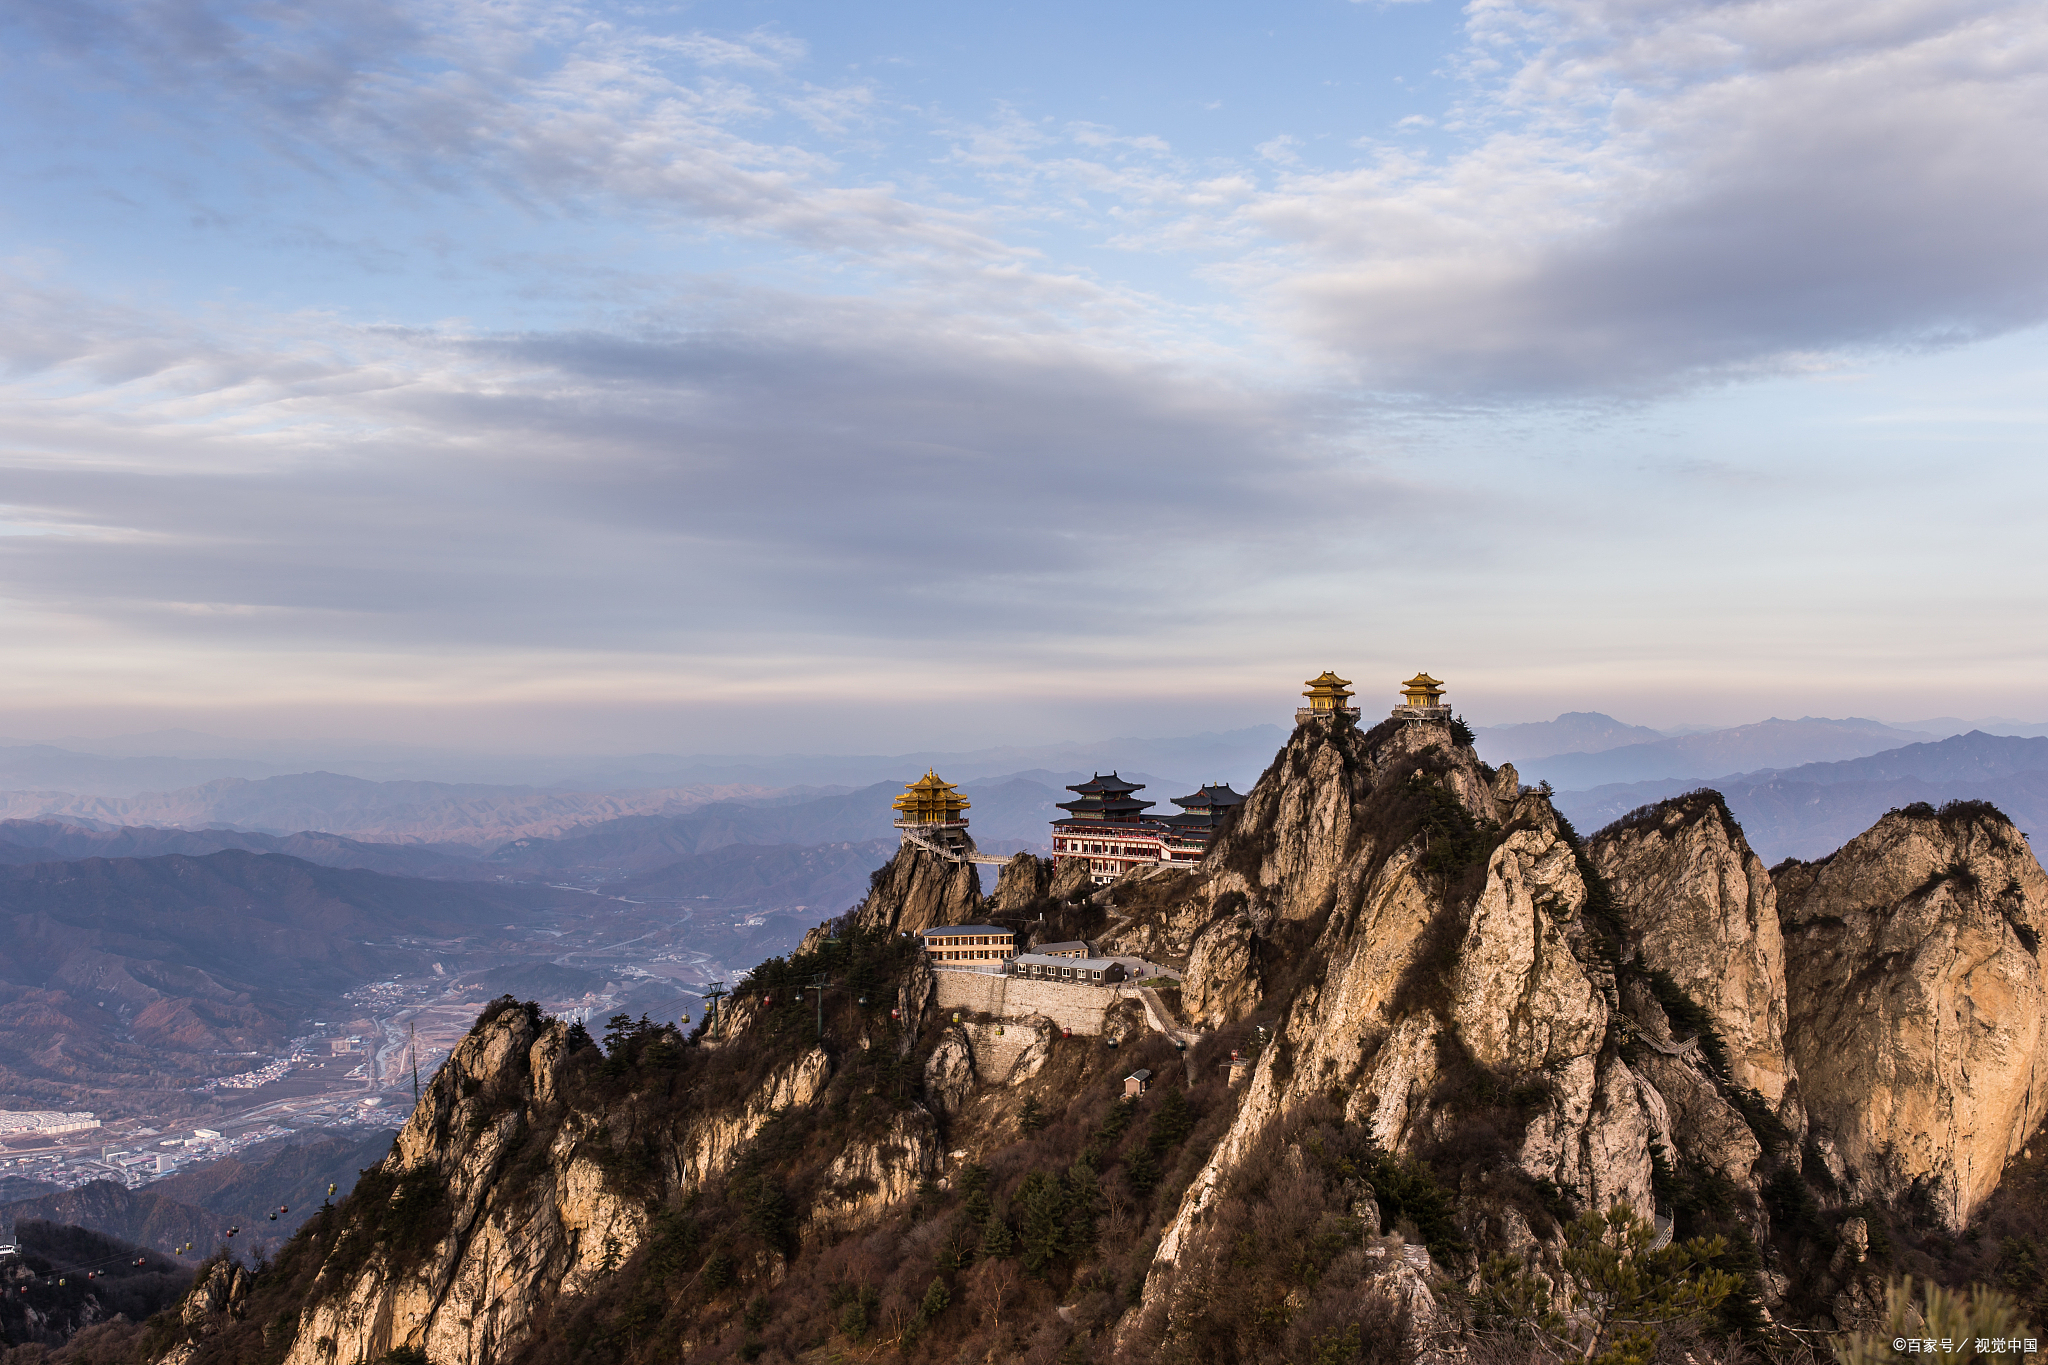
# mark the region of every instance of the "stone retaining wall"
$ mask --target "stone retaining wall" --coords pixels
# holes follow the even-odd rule
[[[1105,1013],[1125,995],[1115,987],[1085,986],[1014,978],[1001,974],[936,970],[936,1003],[942,1011],[979,1012],[1005,1019],[1024,1019],[1036,1014],[1048,1017],[1058,1026],[1078,1034],[1097,1035],[1102,1032]]]

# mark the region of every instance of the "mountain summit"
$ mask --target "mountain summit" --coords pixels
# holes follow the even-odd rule
[[[1792,1350],[1793,1333],[1876,1323],[1895,1269],[1966,1280],[2048,1238],[2042,1205],[2027,1202],[2047,1099],[2040,937],[2048,927],[2048,881],[2010,821],[1984,805],[1901,810],[1827,860],[1766,870],[1715,793],[1664,801],[1584,840],[1512,767],[1483,764],[1454,722],[1390,720],[1367,731],[1340,713],[1301,723],[1198,866],[1152,866],[1099,889],[1021,854],[984,896],[973,865],[909,842],[875,876],[862,907],[755,970],[697,1033],[618,1016],[602,1041],[508,998],[493,1004],[428,1088],[386,1160],[253,1275],[218,1267],[151,1345],[162,1361],[377,1361],[402,1348],[436,1362],[810,1360],[857,1353],[917,1360],[1450,1361],[1480,1346],[1506,1360],[1541,1334],[1583,1358],[1658,1345],[1717,1360],[1726,1340]],[[1603,1245],[1670,1310],[1631,1326],[1564,1296],[1565,1276],[1599,1276]],[[945,942],[997,945],[934,961],[923,931],[965,925]]]

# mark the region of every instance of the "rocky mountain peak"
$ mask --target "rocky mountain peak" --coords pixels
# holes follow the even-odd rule
[[[2038,952],[2048,881],[2011,823],[1980,805],[1897,811],[1826,861],[1765,870],[1718,796],[1698,792],[1637,812],[1585,842],[1511,767],[1487,768],[1450,724],[1301,724],[1198,867],[1150,867],[1095,889],[1080,865],[1014,858],[986,901],[973,868],[907,845],[879,870],[861,907],[743,981],[715,1032],[615,1026],[604,1045],[509,999],[495,1003],[437,1076],[382,1166],[255,1277],[242,1322],[187,1336],[215,1358],[329,1365],[415,1344],[442,1365],[506,1365],[599,1349],[616,1361],[818,1359],[891,1345],[916,1359],[1308,1360],[1344,1336],[1433,1364],[1510,1264],[1562,1284],[1577,1218],[1616,1209],[1644,1241],[1719,1236],[1684,1253],[1742,1286],[1712,1330],[1767,1333],[1767,1313],[1823,1327],[1862,1321],[1883,1299],[1876,1261],[1930,1206],[1949,1227],[1966,1223],[2043,1120],[2043,996]],[[986,916],[1142,960],[1144,978],[1095,987],[932,969],[912,931]]]
[[[1970,802],[1897,809],[1825,860],[1781,865],[1774,874],[1786,946],[1789,1050],[1802,1075],[1806,1107],[1817,1129],[1830,1137],[1854,1186],[1885,1197],[1918,1190],[1951,1226],[1960,1227],[1995,1189],[2005,1166],[2048,1114],[2048,1000],[2045,996],[2039,944],[2048,925],[2048,882],[2022,834],[1992,806]]]
[[[1785,1108],[1797,1128],[1796,1081],[1783,1044],[1787,1018],[1784,956],[1774,883],[1716,792],[1705,790],[1650,806],[1610,826],[1593,839],[1588,852],[1619,905],[1628,907],[1625,950],[1651,970],[1665,973],[1678,989],[1705,1008],[1726,1049],[1730,1080]]]

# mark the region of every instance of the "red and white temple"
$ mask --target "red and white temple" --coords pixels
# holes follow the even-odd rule
[[[1189,796],[1172,799],[1180,814],[1154,817],[1145,813],[1157,803],[1136,798],[1143,785],[1125,781],[1114,771],[1107,779],[1098,774],[1086,782],[1069,786],[1078,799],[1059,805],[1071,814],[1052,823],[1055,867],[1085,860],[1094,883],[1106,884],[1131,868],[1159,864],[1193,864],[1199,862],[1226,815],[1245,799],[1226,784],[1208,784]]]

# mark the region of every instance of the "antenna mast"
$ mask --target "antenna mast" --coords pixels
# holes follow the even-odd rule
[[[408,1020],[408,1042],[411,1059],[414,1096],[416,1108],[419,1101],[419,1074],[416,1044],[416,1026],[415,1021]]]

